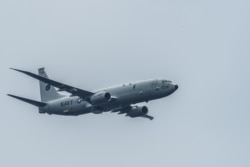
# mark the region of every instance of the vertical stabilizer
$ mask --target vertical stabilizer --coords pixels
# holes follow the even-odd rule
[[[48,84],[41,81],[39,81],[40,83],[40,90],[41,100],[42,102],[46,102],[57,99],[63,97],[63,95],[59,94],[55,88],[55,87],[52,86]],[[45,78],[48,78],[48,75],[46,73],[44,68],[39,68],[38,70],[39,76],[41,76]]]

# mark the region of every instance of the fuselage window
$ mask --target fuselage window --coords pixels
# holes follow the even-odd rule
[[[79,104],[84,101],[82,98],[78,98],[77,101],[78,105]]]

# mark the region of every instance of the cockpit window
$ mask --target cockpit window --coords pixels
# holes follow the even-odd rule
[[[162,83],[163,85],[167,85],[167,84],[171,83],[171,81],[165,80],[163,80]]]
[[[163,79],[161,88],[164,89],[168,89],[168,86],[171,82],[172,81],[164,80]]]

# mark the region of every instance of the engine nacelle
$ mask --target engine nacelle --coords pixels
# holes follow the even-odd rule
[[[148,112],[148,108],[145,106],[136,106],[132,107],[127,113],[127,116],[129,116],[133,118],[135,117],[139,117],[147,114]]]
[[[111,94],[108,92],[99,92],[91,96],[90,100],[92,103],[93,104],[101,104],[107,102],[111,100]]]

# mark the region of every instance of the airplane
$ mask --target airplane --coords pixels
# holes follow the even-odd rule
[[[168,80],[154,79],[135,82],[95,91],[88,91],[84,90],[65,84],[50,79],[45,71],[45,68],[38,68],[38,75],[30,72],[12,68],[11,69],[25,74],[29,76],[38,80],[40,85],[40,90],[41,102],[25,98],[10,94],[6,94],[9,96],[38,107],[39,113],[44,114],[46,113],[50,115],[53,114],[57,115],[70,116],[78,116],[84,114],[92,113],[96,114],[100,114],[104,112],[109,112],[121,114],[125,114],[131,118],[135,118],[139,117],[146,118],[153,120],[154,117],[148,115],[148,108],[145,106],[139,106],[135,105],[136,103],[147,102],[158,99],[168,96],[173,93],[178,89],[178,85]],[[64,94],[60,93],[62,91],[69,93],[69,95]]]

